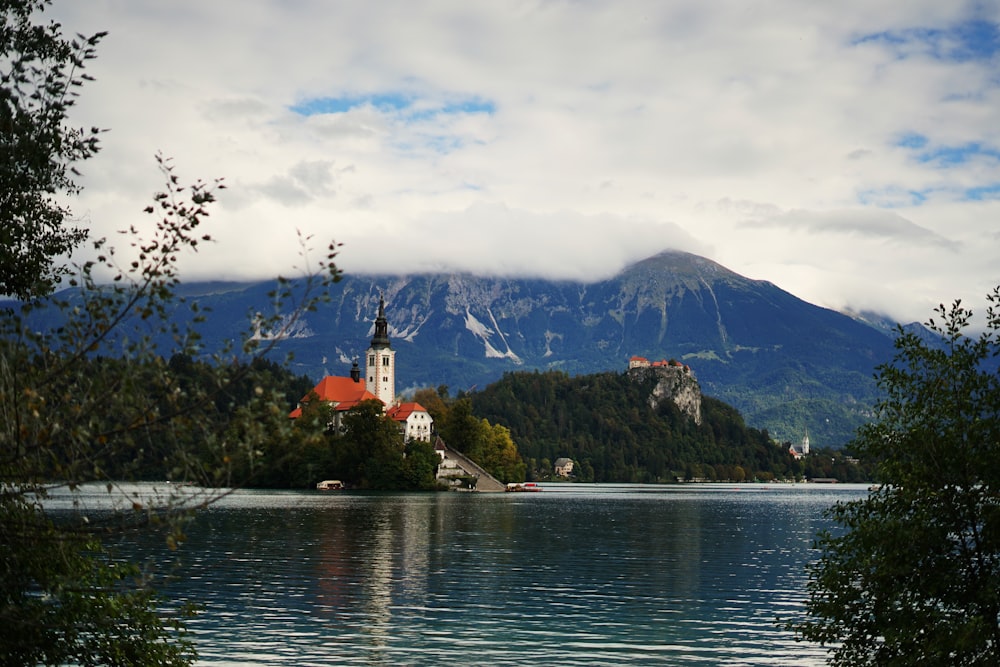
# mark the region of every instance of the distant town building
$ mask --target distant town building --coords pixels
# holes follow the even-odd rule
[[[808,433],[807,431],[798,447],[793,443],[789,448],[789,452],[796,460],[800,459],[809,454],[810,448],[810,443]]]
[[[629,369],[638,368],[644,368],[650,366],[650,362],[646,358],[639,356],[634,356],[630,358],[628,367]]]
[[[643,368],[675,367],[682,369],[685,373],[690,373],[690,367],[683,363],[674,359],[668,360],[655,361],[651,362],[646,358],[639,356],[634,356],[629,359],[628,369]]]
[[[556,476],[564,477],[568,477],[572,475],[574,467],[574,463],[571,459],[564,457],[560,457],[555,460],[554,465],[554,472]]]

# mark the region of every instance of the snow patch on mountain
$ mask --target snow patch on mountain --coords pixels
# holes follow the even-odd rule
[[[269,341],[310,338],[316,335],[314,331],[310,329],[305,319],[294,315],[282,315],[269,330],[264,328],[263,317],[258,313],[255,319],[254,328],[254,333],[250,336],[250,340],[257,341]]]
[[[499,330],[496,321],[491,312],[489,314],[492,321],[496,329],[490,327],[475,317],[470,311],[467,306],[464,313],[466,313],[465,324],[466,329],[481,340],[484,344],[485,356],[488,358],[507,358],[517,364],[523,364],[522,360],[511,349],[504,336]],[[503,353],[491,344],[490,338],[496,333],[506,349]]]

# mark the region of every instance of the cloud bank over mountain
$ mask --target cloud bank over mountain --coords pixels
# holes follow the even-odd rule
[[[597,280],[664,248],[703,254],[745,275],[768,280],[820,306],[878,310],[902,321],[925,319],[933,305],[959,297],[975,302],[1000,279],[995,258],[1000,255],[1000,83],[995,75],[1000,41],[996,2],[812,3],[772,0],[763,3],[679,1],[466,3],[381,0],[366,3],[282,2],[95,0],[59,4],[50,11],[71,32],[109,31],[75,113],[79,124],[107,127],[102,154],[84,166],[86,192],[74,207],[97,236],[149,222],[139,213],[161,180],[152,160],[158,150],[172,157],[183,180],[226,178],[209,230],[217,240],[184,265],[186,278],[254,278],[301,269],[296,229],[312,237],[320,252],[331,238],[344,243],[340,263],[351,272],[465,270],[481,273]]]

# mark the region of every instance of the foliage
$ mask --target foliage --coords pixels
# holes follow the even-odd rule
[[[552,461],[563,456],[575,461],[578,480],[602,482],[660,482],[688,479],[730,480],[785,478],[800,476],[801,469],[784,448],[772,443],[767,433],[747,427],[736,409],[709,397],[702,397],[702,426],[681,413],[670,400],[652,408],[648,400],[656,380],[639,383],[632,381],[626,373],[607,373],[574,377],[557,371],[506,373],[502,379],[469,397],[474,414],[507,428],[516,439],[521,453],[527,460],[529,477],[536,480],[552,474]]]
[[[432,443],[420,440],[412,440],[406,444],[404,452],[405,456],[401,480],[401,488],[416,490],[437,490],[439,486],[436,476],[438,465],[440,460]]]
[[[859,460],[852,455],[853,449],[843,449],[818,448],[811,450],[810,454],[801,460],[804,477],[808,479],[826,478],[849,483],[861,483],[870,481],[874,479],[874,470],[873,463],[869,460]]]
[[[436,488],[435,474],[439,458],[430,443],[414,441],[404,444],[398,425],[384,413],[384,407],[380,400],[370,399],[360,403],[345,414],[343,420],[344,432],[333,437],[329,443],[331,460],[329,470],[336,471],[336,476],[359,488],[382,490],[431,490]]]
[[[104,239],[92,242],[97,259],[80,266],[70,295],[62,293],[7,311],[0,324],[0,544],[5,554],[0,617],[6,620],[3,653],[18,657],[13,664],[186,664],[192,656],[191,645],[176,642],[178,632],[159,614],[149,580],[129,564],[110,557],[106,540],[145,526],[160,529],[171,548],[183,541],[183,523],[191,510],[217,499],[224,491],[211,488],[232,482],[235,471],[249,479],[256,472],[254,456],[275,440],[292,446],[322,435],[294,431],[287,418],[287,388],[274,385],[274,365],[252,360],[268,351],[250,336],[261,316],[248,323],[246,345],[179,373],[187,358],[198,353],[199,336],[194,328],[180,329],[169,317],[186,302],[176,296],[176,258],[207,238],[198,231],[220,184],[181,187],[168,162],[160,159],[167,187],[146,212],[159,215],[151,239],[129,230],[134,258],[122,261]],[[109,499],[123,508],[128,528],[112,521],[94,522],[71,510],[49,509],[50,496],[71,497],[82,485],[114,479],[140,479],[152,471],[167,472],[172,479],[198,485],[189,493],[179,484],[156,496],[124,495],[109,484]],[[290,304],[297,317],[312,307],[339,274],[333,262],[335,245],[326,257],[297,287],[281,279],[275,292],[276,312],[263,320],[270,326],[295,320],[280,314]],[[46,308],[61,311],[63,327],[39,330],[32,319]],[[179,355],[166,362],[155,340],[174,339]],[[95,277],[99,270],[114,276],[106,285]],[[187,304],[198,320],[203,316],[195,302]],[[33,630],[18,630],[30,621]]]
[[[526,466],[508,428],[473,415],[471,398],[465,396],[452,400],[448,398],[447,387],[441,386],[437,391],[423,390],[416,394],[417,399],[430,413],[440,436],[448,446],[470,458],[501,482],[520,482],[525,480]]]
[[[143,576],[138,566],[124,562],[108,562],[108,555],[91,527],[76,525],[57,526],[23,496],[18,498],[7,498],[0,505],[0,528],[5,549],[3,567],[0,571],[0,645],[3,649],[3,663],[8,665],[63,664],[166,665],[184,663],[194,650],[178,622],[165,622],[156,611],[154,592],[143,583],[135,585]]]
[[[49,293],[67,272],[64,266],[52,260],[69,253],[86,239],[87,230],[64,225],[70,212],[56,197],[77,192],[75,164],[97,153],[99,129],[77,129],[67,126],[67,116],[78,94],[77,89],[92,78],[83,71],[87,62],[95,57],[96,48],[105,33],[66,39],[58,23],[35,24],[35,14],[42,12],[50,0],[6,0],[0,3],[0,293],[25,299]]]
[[[881,486],[864,499],[835,506],[829,514],[844,531],[822,533],[818,538],[819,560],[811,567],[806,621],[792,627],[805,639],[829,645],[833,665],[994,665],[1000,662],[1000,382],[996,367],[1000,349],[1000,287],[988,295],[987,328],[975,338],[964,335],[972,314],[957,301],[949,308],[939,306],[940,323],[932,319],[927,325],[944,339],[944,348],[930,345],[916,335],[900,331],[895,360],[879,369],[878,382],[885,395],[877,405],[877,421],[860,430],[855,445],[859,454],[876,460]]]

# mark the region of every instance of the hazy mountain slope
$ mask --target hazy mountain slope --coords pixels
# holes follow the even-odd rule
[[[843,444],[862,421],[873,398],[873,366],[892,357],[891,337],[841,314],[811,305],[767,282],[748,280],[709,260],[685,253],[665,252],[631,266],[612,279],[588,284],[566,281],[488,278],[467,275],[349,276],[336,288],[332,304],[307,319],[314,336],[288,341],[284,347],[295,351],[297,369],[312,374],[345,373],[350,361],[366,349],[380,289],[384,291],[398,365],[399,389],[446,384],[454,391],[488,384],[507,370],[556,368],[575,374],[624,369],[630,356],[681,359],[692,366],[706,393],[737,406],[751,425],[771,430],[776,437],[799,440],[807,428],[816,444]]]
[[[397,391],[445,384],[455,391],[484,386],[509,370],[560,369],[573,375],[625,369],[630,356],[641,355],[652,360],[678,358],[691,366],[705,393],[738,407],[750,426],[769,429],[775,437],[797,441],[808,430],[814,445],[840,445],[847,441],[873,401],[875,365],[892,357],[891,335],[849,317],[805,302],[767,282],[749,280],[709,260],[682,252],[665,252],[628,267],[612,279],[592,283],[437,274],[398,276],[348,276],[333,288],[331,302],[308,316],[289,339],[281,341],[279,353],[294,352],[293,371],[318,378],[325,374],[347,375],[352,360],[363,354],[369,343],[380,291],[384,293],[393,348],[397,350]],[[188,286],[189,298],[213,309],[205,331],[205,349],[214,349],[246,330],[248,313],[274,311],[268,294],[274,282],[251,285]]]

